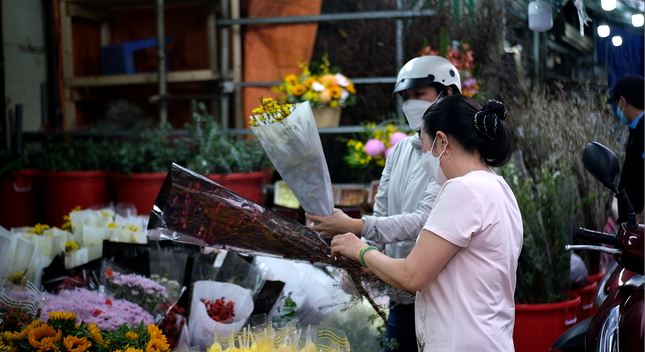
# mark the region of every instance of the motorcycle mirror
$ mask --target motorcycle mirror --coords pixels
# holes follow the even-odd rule
[[[596,142],[591,142],[586,145],[583,152],[583,163],[589,172],[606,187],[617,193],[616,187],[614,183],[619,174],[619,165],[618,160],[614,152],[601,144]]]

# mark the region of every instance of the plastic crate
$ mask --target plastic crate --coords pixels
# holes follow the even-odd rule
[[[100,51],[103,74],[137,74],[134,57],[134,51],[157,47],[157,38],[148,38],[139,40],[110,45],[101,47]],[[166,43],[171,43],[173,39],[172,36],[167,35],[165,39]],[[166,65],[166,69],[168,69],[168,65]]]

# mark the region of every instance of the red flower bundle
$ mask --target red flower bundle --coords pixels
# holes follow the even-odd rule
[[[213,303],[209,300],[205,299],[200,299],[201,302],[205,304],[208,315],[214,320],[221,323],[228,323],[232,322],[235,315],[235,310],[234,305],[236,304],[232,301],[225,302],[224,297],[220,299],[216,299]]]

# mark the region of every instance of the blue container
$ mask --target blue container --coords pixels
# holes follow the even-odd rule
[[[100,49],[103,74],[133,74],[137,73],[136,70],[133,53],[138,50],[140,50],[157,47],[157,38],[149,38],[139,40],[105,46]],[[167,44],[172,42],[172,36],[166,36],[165,40]]]

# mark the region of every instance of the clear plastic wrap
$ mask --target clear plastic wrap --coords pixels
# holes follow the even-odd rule
[[[285,119],[275,122],[250,127],[262,145],[274,166],[280,175],[289,186],[304,210],[308,213],[321,216],[331,216],[334,206],[333,191],[330,177],[320,138],[309,102],[297,104],[295,108]]]
[[[330,254],[330,249],[326,242],[314,231],[303,225],[274,212],[237,194],[214,182],[177,164],[173,164],[155,202],[148,226],[149,236],[153,239],[169,239],[179,242],[218,248],[240,253],[270,256],[288,259],[336,265],[350,265],[354,263],[346,260],[335,260]]]

